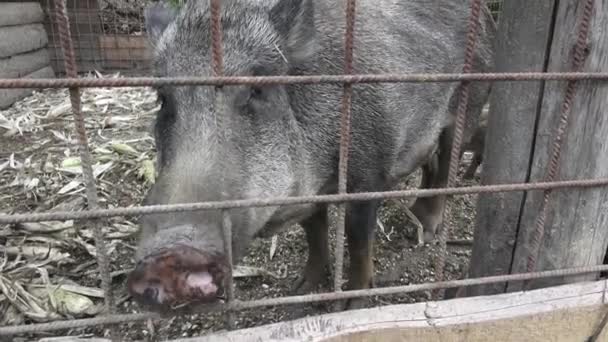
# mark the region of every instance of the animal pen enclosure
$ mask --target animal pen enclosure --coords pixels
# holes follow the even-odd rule
[[[608,161],[606,100],[608,75],[606,27],[608,21],[605,0],[534,1],[512,0],[503,4],[496,41],[496,74],[470,74],[482,0],[472,0],[463,74],[416,74],[356,75],[347,57],[344,75],[323,76],[221,77],[221,44],[214,44],[215,76],[177,79],[96,77],[77,78],[77,71],[128,71],[144,75],[148,56],[142,35],[132,44],[133,36],[112,37],[104,20],[79,22],[81,13],[97,13],[95,0],[43,2],[53,24],[48,26],[51,56],[57,72],[65,72],[68,78],[31,80],[1,79],[0,89],[70,88],[60,96],[71,100],[40,111],[49,119],[73,112],[77,138],[61,131],[32,146],[20,145],[17,136],[1,139],[0,170],[20,169],[18,186],[28,190],[27,205],[1,206],[0,223],[7,224],[0,233],[4,257],[0,286],[0,309],[4,313],[0,337],[40,339],[42,331],[59,331],[63,334],[103,333],[98,330],[80,330],[97,325],[122,325],[106,337],[120,339],[173,338],[199,335],[220,328],[207,325],[212,317],[227,318],[228,327],[249,327],[290,318],[285,312],[253,323],[238,311],[349,298],[431,292],[437,300],[443,288],[454,289],[447,297],[472,297],[430,302],[428,297],[402,297],[374,303],[393,305],[345,313],[336,313],[191,339],[197,341],[301,340],[336,341],[425,339],[486,340],[490,337],[501,340],[608,340],[606,328],[606,280],[598,280],[599,272],[608,270],[602,263],[607,248]],[[470,84],[477,81],[493,81],[481,185],[457,186],[459,158],[452,157],[447,189],[410,189],[386,192],[325,195],[312,197],[270,198],[147,207],[135,205],[130,197],[111,202],[121,192],[110,192],[103,173],[113,170],[127,179],[135,172],[123,165],[136,164],[146,180],[152,153],[129,146],[136,123],[128,120],[120,143],[103,140],[105,127],[119,126],[126,114],[112,115],[106,112],[108,106],[138,111],[141,119],[154,112],[153,96],[135,88],[163,84],[221,86],[240,84],[274,84],[330,82],[345,85],[345,99],[356,84],[368,82],[463,82],[457,121],[463,123]],[[113,218],[162,211],[225,210],[248,206],[287,205],[318,201],[343,205],[344,201],[425,197],[441,194],[452,196],[446,215],[457,216],[464,210],[478,210],[477,218],[466,218],[475,228],[472,254],[460,254],[463,259],[471,259],[468,271],[445,262],[448,254],[462,253],[449,245],[466,244],[471,235],[453,236],[458,224],[453,217],[440,233],[436,249],[413,249],[402,243],[394,247],[408,258],[425,251],[434,263],[418,283],[408,267],[385,287],[354,291],[340,291],[343,250],[340,237],[344,232],[344,218],[337,217],[335,292],[288,297],[282,291],[270,292],[267,283],[252,281],[254,288],[244,301],[228,277],[226,315],[203,309],[199,318],[188,323],[188,333],[164,330],[152,323],[162,317],[151,313],[133,313],[116,283],[125,272],[108,264],[130,256],[114,242],[134,226],[128,221],[118,221]],[[28,176],[26,153],[16,154],[7,147],[17,145],[25,151],[52,153],[53,136],[68,148],[78,144],[79,159],[69,154],[58,160],[42,159],[37,168],[69,170],[73,176],[47,171],[62,199],[35,190],[42,176]],[[62,245],[49,234],[78,227],[82,231],[67,250],[97,259],[99,275],[91,262],[62,271]],[[69,278],[69,273],[89,268],[89,284],[57,283],[49,271]],[[346,55],[352,57],[352,37],[357,1],[348,0]],[[16,115],[47,96],[42,91],[6,115]],[[104,299],[105,307],[73,308],[90,298]],[[476,205],[459,207],[458,197],[479,194]],[[10,190],[13,179],[0,173],[0,186]],[[81,42],[85,28],[97,42],[87,46]],[[349,106],[343,107],[343,132],[348,132]],[[126,25],[125,34],[143,30],[140,22]],[[381,244],[395,243],[390,233],[383,232]],[[220,42],[220,25],[215,26],[213,41]],[[149,321],[145,328],[134,328],[133,322]],[[262,273],[266,278],[281,278],[274,271]],[[451,156],[459,156],[460,145],[456,143]],[[283,257],[301,250],[277,251]],[[37,262],[25,265],[19,254]],[[341,160],[348,160],[343,139]],[[232,236],[229,222],[224,227],[226,236]],[[379,271],[390,273],[390,261]],[[142,102],[131,108],[125,103],[136,100]],[[280,250],[274,242],[262,247]],[[82,201],[81,191],[86,193],[87,209]],[[107,155],[133,156],[118,160]],[[133,55],[134,43],[143,48]],[[210,1],[217,10],[222,1]],[[317,316],[323,311],[303,311]],[[286,234],[284,242],[295,238]]]

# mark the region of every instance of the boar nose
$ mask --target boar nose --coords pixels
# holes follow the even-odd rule
[[[160,285],[159,280],[153,279],[146,279],[147,277],[145,273],[141,267],[137,267],[132,273],[129,280],[128,285],[130,292],[134,295],[138,297],[137,299],[145,305],[155,305],[159,304],[162,299],[160,295],[159,288]]]

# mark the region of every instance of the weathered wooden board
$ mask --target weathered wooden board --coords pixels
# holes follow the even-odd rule
[[[66,0],[66,7],[68,11],[77,10],[91,10],[99,8],[99,4],[98,0]],[[43,8],[53,8],[53,0],[39,0]]]
[[[546,220],[544,236],[536,266],[538,270],[546,270],[602,264],[608,243],[608,189],[604,187],[593,188],[560,190],[553,191]],[[559,164],[559,179],[588,179],[608,177],[608,83],[584,81],[578,83],[577,93],[572,103],[569,123],[564,137]],[[548,82],[544,90],[542,108],[537,131],[531,170],[531,181],[540,181],[544,178],[551,152],[564,98],[566,82]],[[552,72],[571,71],[572,53],[576,43],[579,24],[585,1],[575,0],[560,0],[548,69]],[[589,28],[588,49],[582,72],[608,72],[608,1],[594,1],[594,11]],[[531,250],[531,236],[540,208],[543,192],[530,192],[526,199],[521,220],[512,273],[525,272],[526,260]],[[575,281],[596,279],[597,274],[583,276],[554,278],[530,282],[531,288],[556,285]],[[521,289],[521,282],[509,283],[509,291]]]
[[[537,118],[540,107],[539,97],[546,82],[494,82],[490,100],[490,106],[483,168],[481,179],[482,185],[497,184],[522,183],[527,181]],[[545,68],[547,48],[551,38],[553,15],[555,0],[512,0],[504,2],[497,32],[495,58],[496,72],[542,72]],[[474,237],[474,244],[468,276],[472,278],[505,274],[509,274],[517,237],[519,216],[525,195],[521,192],[479,194],[477,205],[477,213]],[[466,288],[465,295],[476,295],[500,293],[505,291],[506,284],[500,283]]]
[[[109,339],[101,338],[94,338],[72,337],[50,337],[48,338],[43,338],[38,341],[39,342],[113,342]]]
[[[0,27],[38,23],[42,23],[44,19],[44,14],[39,2],[33,2],[13,3],[0,3]]]
[[[29,25],[14,26],[0,27],[0,58],[3,58],[39,49],[44,47],[47,45],[48,41],[46,32],[42,24],[27,24]]]
[[[105,69],[117,70],[118,69],[138,69],[146,67],[149,63],[151,59],[151,53],[147,37],[146,36],[124,35],[101,35],[99,39],[100,48],[103,59],[103,65]]]
[[[48,50],[44,48],[35,51],[0,59],[0,78],[19,78],[25,76],[50,64],[50,60]]]
[[[86,38],[82,36],[79,40],[75,40],[73,46],[79,71],[89,71],[94,69],[101,70],[102,66],[102,60],[97,36],[91,36]],[[58,40],[54,40],[49,45],[49,50],[52,62],[59,67],[60,72],[63,71],[64,65],[64,58],[60,43]]]
[[[354,341],[509,341],[584,341],[594,333],[608,310],[605,300],[607,281],[589,282],[531,291],[488,296],[463,298],[436,302],[396,305],[328,314],[253,328],[220,333],[201,337],[173,340],[173,342],[224,342],[316,341],[333,342]],[[608,341],[608,331],[604,331],[598,341]]]
[[[10,106],[15,102],[31,94],[34,89],[0,89],[0,110],[8,108]],[[21,78],[54,78],[55,76],[52,67],[48,66],[33,72],[26,76]]]

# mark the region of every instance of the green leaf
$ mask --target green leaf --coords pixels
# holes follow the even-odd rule
[[[139,152],[132,147],[126,144],[118,143],[114,143],[110,146],[114,151],[120,154],[138,156]]]
[[[154,184],[155,180],[155,167],[154,163],[150,160],[146,159],[141,162],[140,167],[138,171],[138,175],[139,177],[144,179],[144,181],[148,184]]]

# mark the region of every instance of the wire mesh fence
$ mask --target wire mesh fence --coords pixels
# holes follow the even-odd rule
[[[149,73],[148,64],[150,59],[148,43],[145,34],[145,28],[143,20],[143,9],[146,4],[153,2],[148,0],[134,1],[112,0],[71,0],[66,3],[66,8],[71,24],[71,35],[73,39],[76,58],[80,71],[120,72],[125,74],[140,75]],[[64,73],[64,59],[61,50],[60,37],[58,33],[57,19],[53,0],[40,0],[41,4],[47,18],[46,26],[49,37],[49,49],[53,65],[57,73]]]
[[[495,20],[498,20],[502,7],[503,0],[487,0],[487,4]]]
[[[605,265],[539,272],[534,272],[534,252],[531,257],[527,274],[516,274],[473,279],[443,281],[448,225],[439,232],[440,252],[435,262],[436,282],[395,287],[341,291],[345,225],[345,202],[377,199],[419,197],[473,193],[534,190],[547,190],[544,205],[549,202],[549,190],[562,188],[608,186],[608,179],[557,181],[555,172],[549,172],[544,182],[470,187],[456,187],[456,182],[464,123],[471,81],[538,80],[567,80],[569,84],[562,109],[562,122],[567,122],[576,82],[582,80],[608,80],[608,73],[580,73],[581,57],[584,52],[593,0],[587,0],[585,10],[582,15],[574,57],[575,61],[572,73],[545,73],[473,74],[472,67],[482,0],[472,0],[463,72],[458,74],[353,75],[352,54],[357,1],[347,0],[344,75],[328,76],[223,77],[222,34],[220,20],[221,0],[212,0],[211,23],[212,30],[213,76],[183,78],[77,79],[77,65],[86,61],[98,66],[110,60],[131,63],[124,65],[125,69],[134,70],[132,45],[127,44],[127,56],[101,53],[86,57],[87,44],[80,44],[80,37],[100,37],[92,28],[92,19],[85,14],[100,3],[90,0],[76,3],[64,0],[55,0],[45,4],[53,25],[50,29],[63,53],[55,56],[55,61],[61,61],[68,79],[46,80],[0,80],[0,88],[31,88],[68,87],[76,128],[79,152],[83,167],[89,210],[72,212],[68,211],[0,215],[0,223],[10,223],[76,219],[98,219],[116,216],[208,210],[225,210],[255,206],[290,205],[308,203],[335,203],[339,205],[335,255],[334,292],[251,301],[240,301],[234,297],[232,278],[229,272],[225,305],[202,308],[203,312],[214,309],[229,310],[333,300],[427,290],[438,290],[453,287],[578,274],[594,273],[608,270]],[[269,84],[320,83],[343,83],[338,194],[332,195],[240,200],[103,209],[98,204],[83,112],[80,100],[82,87],[109,87],[167,85],[199,85],[216,86],[216,97],[221,99],[224,86],[239,84]],[[349,147],[352,86],[357,83],[378,82],[440,82],[459,81],[462,85],[456,117],[455,141],[451,154],[447,188],[383,192],[347,193],[348,151]],[[10,335],[51,330],[59,330],[101,324],[113,324],[161,317],[152,313],[121,315],[114,314],[114,295],[112,291],[110,269],[101,226],[94,222],[95,240],[99,270],[105,296],[105,315],[97,318],[9,327],[0,327],[0,335]],[[141,22],[136,20],[123,22],[116,16],[108,22],[100,22],[101,33],[119,28],[128,34],[144,31]],[[231,251],[232,225],[228,216],[224,215],[222,223],[227,252]],[[552,151],[552,160],[559,159],[561,138],[566,128],[561,128],[557,133],[556,143]],[[501,1],[490,1],[493,14],[499,14]],[[536,227],[541,238],[545,222],[540,218]],[[120,42],[115,40],[105,45],[99,44],[100,49],[106,46],[121,47]],[[228,263],[232,272],[232,255],[228,253]],[[85,26],[79,26],[82,17],[87,17]],[[142,44],[141,50],[148,49]]]
[[[79,71],[121,72],[126,75],[145,75],[149,73],[150,51],[146,34],[143,11],[145,6],[159,0],[71,0],[66,2],[66,7],[71,24],[71,32]],[[39,0],[47,18],[45,25],[49,36],[49,50],[52,64],[56,73],[64,73],[64,61],[59,40],[57,21],[52,0]],[[495,19],[499,16],[503,0],[487,0],[488,5]],[[8,0],[16,2],[21,0]]]

